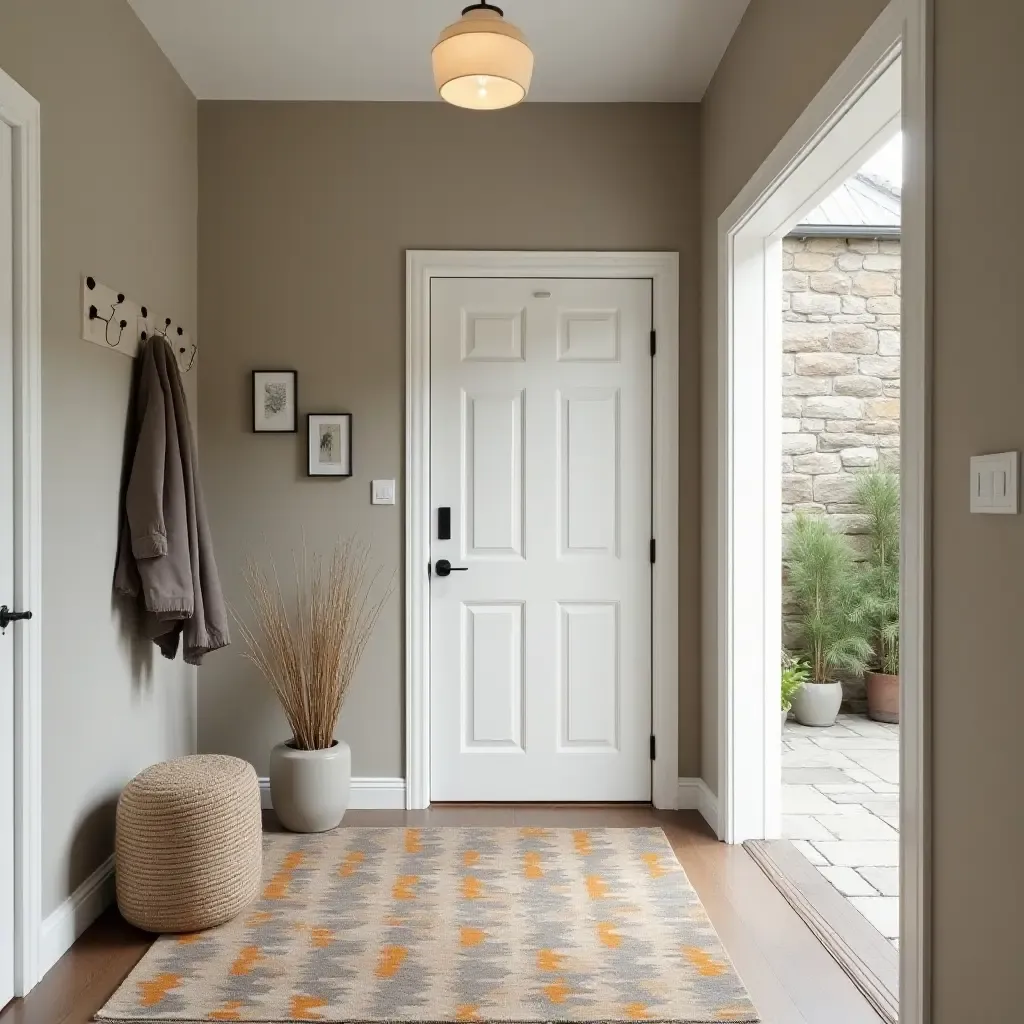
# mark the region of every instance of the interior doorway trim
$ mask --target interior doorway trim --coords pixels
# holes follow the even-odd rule
[[[778,688],[764,685],[765,667],[777,665],[781,632],[780,387],[781,237],[795,221],[860,165],[862,153],[902,126],[904,141],[902,264],[902,500],[900,950],[900,1021],[921,1024],[929,1018],[930,964],[930,885],[926,853],[930,832],[929,667],[931,605],[929,562],[931,514],[930,428],[931,244],[931,106],[932,0],[893,0],[718,221],[718,381],[716,582],[718,605],[704,610],[716,618],[715,681],[718,697],[718,772],[719,836],[729,843],[775,838],[780,830]]]
[[[866,157],[899,129],[901,105],[901,21],[888,8],[719,220],[718,445],[718,684],[719,826],[722,838],[729,843],[779,838],[781,822],[780,791],[781,751],[777,687],[765,684],[765,672],[778,664],[782,630],[781,545],[781,424],[782,238],[803,215],[862,165]]]
[[[678,789],[678,382],[679,282],[677,252],[534,252],[409,250],[407,256],[405,551],[406,739],[406,807],[423,810],[430,804],[430,619],[428,563],[430,559],[430,285],[433,278],[525,277],[640,278],[653,281],[653,315],[657,346],[653,393],[653,530],[657,543],[657,560],[653,567],[652,629],[653,717],[657,741],[652,783],[652,801],[657,808],[675,809]]]
[[[40,108],[38,102],[9,76],[0,69],[0,118],[12,128],[14,185],[14,338],[15,407],[14,442],[15,447],[14,512],[15,526],[14,607],[31,609],[35,617],[12,631],[15,656],[14,682],[15,874],[15,995],[24,995],[38,982],[41,915],[42,793],[41,626],[40,622],[42,579],[41,430]]]

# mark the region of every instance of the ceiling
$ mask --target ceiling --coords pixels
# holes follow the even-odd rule
[[[436,101],[429,53],[441,29],[458,18],[468,0],[128,0],[194,94],[200,99]],[[700,101],[749,0],[504,0],[505,17],[522,28],[537,58],[530,101],[595,102]]]

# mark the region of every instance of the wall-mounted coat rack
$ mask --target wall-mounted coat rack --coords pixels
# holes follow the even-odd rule
[[[92,276],[84,276],[82,280],[82,338],[97,345],[118,351],[134,359],[142,342],[153,334],[164,336],[173,348],[181,373],[188,372],[194,364],[197,353],[197,346],[188,331],[170,318],[155,315],[150,307],[139,305],[128,299],[123,294],[99,283]]]

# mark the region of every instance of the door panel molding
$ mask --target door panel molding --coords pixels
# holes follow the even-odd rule
[[[653,464],[652,525],[659,556],[652,569],[653,681],[653,720],[657,725],[657,757],[653,764],[653,803],[658,808],[675,809],[678,790],[678,361],[679,287],[678,253],[664,252],[601,252],[589,253],[408,250],[406,268],[406,484],[405,489],[406,807],[424,809],[430,802],[430,603],[428,565],[433,514],[430,493],[430,282],[436,278],[518,278],[651,279],[653,288],[652,307],[658,342],[653,387]],[[566,339],[563,358],[607,360],[614,357],[613,338],[606,321],[578,325],[577,339]],[[495,357],[515,358],[514,342],[492,334],[479,336]]]

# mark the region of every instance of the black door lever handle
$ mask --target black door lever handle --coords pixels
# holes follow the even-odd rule
[[[14,611],[10,611],[5,604],[0,607],[0,630],[5,630],[12,622],[25,620],[29,620],[33,617],[31,611],[18,612]]]
[[[468,567],[462,567],[452,566],[449,560],[445,559],[439,559],[435,564],[435,571],[438,576],[447,577],[451,572],[460,571],[468,571]]]

